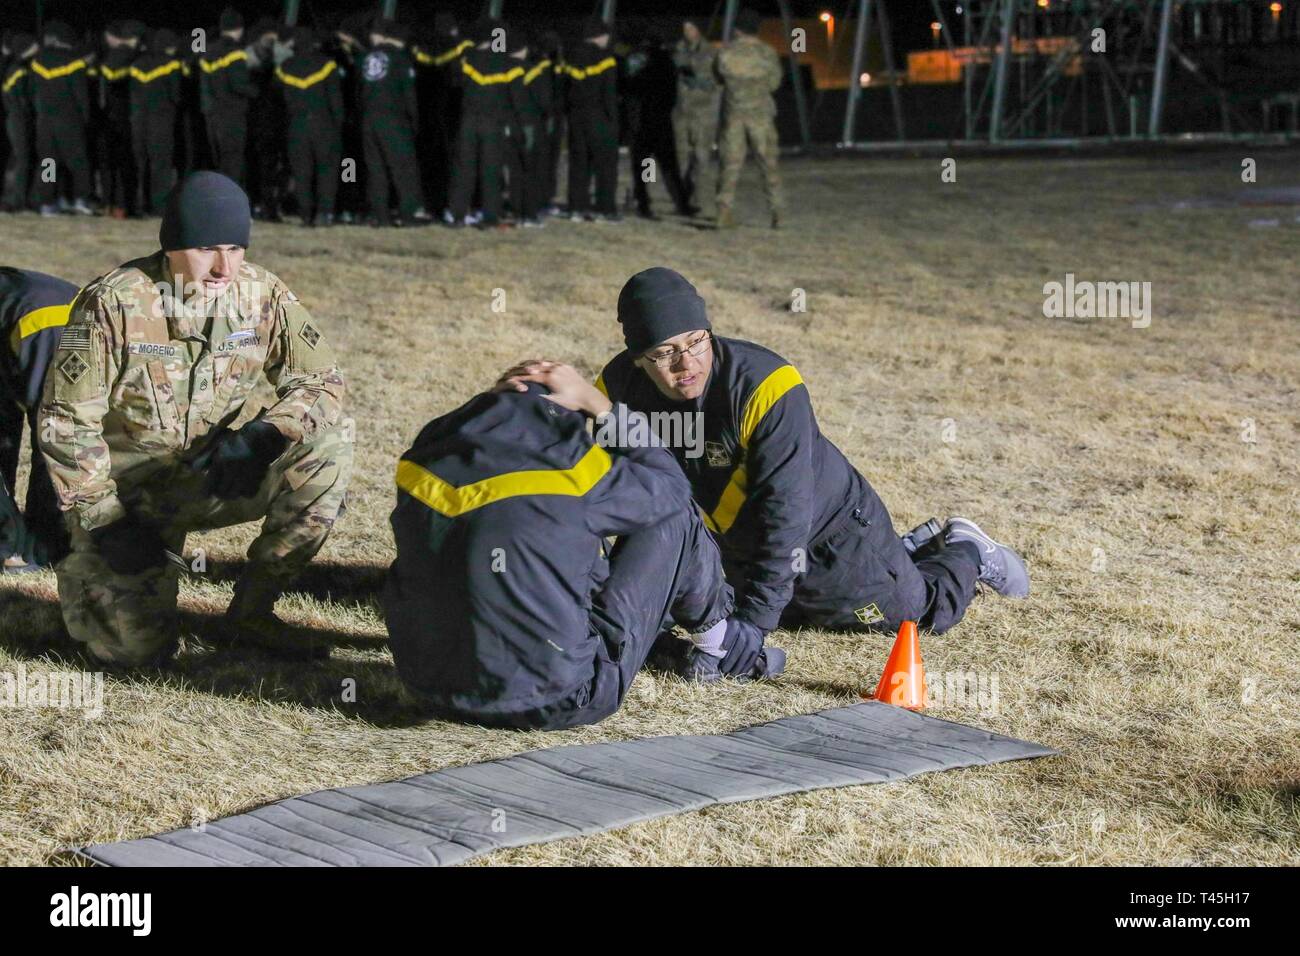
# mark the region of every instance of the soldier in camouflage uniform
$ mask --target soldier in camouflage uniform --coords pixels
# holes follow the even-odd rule
[[[718,87],[715,75],[716,50],[703,36],[698,23],[690,19],[683,21],[683,39],[676,44],[673,57],[677,72],[677,96],[672,115],[672,120],[678,169],[687,191],[687,202],[705,216],[712,216],[716,190],[712,152],[717,138],[718,105]]]
[[[781,64],[776,52],[757,37],[760,19],[753,11],[743,10],[737,15],[735,24],[736,38],[721,49],[717,58],[716,72],[723,85],[723,121],[720,145],[721,173],[718,195],[718,228],[734,226],[732,214],[736,188],[748,149],[752,149],[763,177],[763,188],[771,210],[771,227],[779,227],[783,205],[780,181],[777,169],[778,140],[775,124],[776,110],[772,95],[781,83]]]
[[[319,324],[281,280],[261,267],[243,261],[250,216],[247,196],[231,180],[213,171],[189,175],[170,196],[160,235],[162,251],[131,261],[88,285],[75,299],[47,376],[40,412],[40,444],[62,507],[68,514],[72,553],[56,567],[62,614],[70,635],[103,663],[135,666],[163,660],[173,652],[178,636],[178,579],[186,533],[262,519],[220,636],[293,659],[327,656],[329,650],[308,631],[287,626],[271,613],[277,597],[320,549],[343,508],[352,461],[351,435],[340,414],[345,382]],[[231,430],[254,389],[264,381],[274,388],[277,401],[239,429]]]

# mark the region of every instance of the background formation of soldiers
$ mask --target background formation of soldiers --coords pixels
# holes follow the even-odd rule
[[[248,189],[257,219],[277,220],[291,212],[311,227],[345,223],[418,225],[440,220],[448,226],[540,225],[546,216],[556,215],[561,149],[568,144],[567,216],[587,221],[619,221],[617,194],[619,144],[628,145],[631,189],[624,204],[653,219],[647,180],[664,183],[679,214],[715,217],[720,228],[731,225],[736,184],[748,151],[756,157],[775,228],[781,215],[773,93],[782,80],[779,56],[757,37],[758,15],[742,10],[733,40],[719,49],[702,35],[700,21],[687,20],[674,37],[648,31],[634,44],[616,43],[609,25],[591,18],[573,38],[482,17],[463,31],[449,15],[438,14],[429,36],[415,39],[404,24],[357,15],[327,35],[262,19],[246,29],[239,12],[226,8],[215,31],[183,35],[131,21],[110,23],[94,49],[64,24],[50,21],[39,36],[8,31],[0,39],[0,93],[8,151],[2,198],[3,210],[125,217],[159,214],[176,177],[193,168],[215,168]],[[714,176],[714,144],[719,144],[721,176]]]

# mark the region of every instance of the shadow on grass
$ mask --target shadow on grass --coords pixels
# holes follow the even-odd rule
[[[275,659],[253,648],[214,648],[206,636],[220,632],[222,615],[181,611],[181,648],[165,665],[117,671],[118,679],[129,681],[137,679],[177,689],[249,701],[294,705],[326,710],[381,727],[406,727],[424,723],[429,719],[406,692],[391,661],[335,657],[312,664]],[[14,590],[0,591],[0,647],[19,659],[45,659],[53,666],[92,671],[106,670],[104,665],[89,658],[66,634],[56,599]],[[314,633],[333,646],[374,652],[387,646],[382,638],[315,626]],[[337,598],[340,581],[361,578],[336,572],[371,571],[321,565],[314,582]]]

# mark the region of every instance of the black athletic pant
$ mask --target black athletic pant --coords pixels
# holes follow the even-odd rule
[[[245,183],[247,132],[247,118],[245,114],[231,110],[222,110],[218,108],[205,116],[207,135],[214,168],[243,187]]]
[[[115,117],[106,117],[106,125],[103,134],[104,166],[103,175],[104,199],[110,207],[121,208],[132,214],[136,212],[136,169],[133,153],[132,131],[128,120]]]
[[[524,219],[536,219],[540,208],[540,190],[542,181],[539,170],[542,158],[538,148],[539,142],[540,122],[520,122],[512,126],[511,135],[507,139],[507,152],[509,159],[510,181],[510,201],[516,215]]]
[[[975,545],[963,543],[932,552],[923,548],[919,556],[910,555],[903,546],[885,506],[864,478],[856,494],[821,539],[808,550],[808,570],[797,577],[794,596],[782,617],[782,627],[805,625],[829,629],[896,632],[902,621],[910,620],[938,635],[958,623],[974,596],[979,569],[978,551]],[[734,585],[744,570],[729,564],[728,571]]]
[[[403,118],[366,115],[362,123],[362,137],[365,163],[366,189],[370,216],[382,223],[389,222],[389,179],[397,192],[399,212],[404,216],[410,216],[424,205],[415,149],[414,136],[409,123]]]
[[[148,214],[161,215],[169,192],[175,181],[175,110],[155,110],[136,114],[132,119],[131,130],[136,176],[142,196],[142,208]]]
[[[5,128],[10,150],[4,177],[3,202],[18,209],[26,209],[30,202],[33,139],[31,114],[15,111],[6,116]]]
[[[55,162],[55,182],[41,182],[42,204],[53,204],[60,195],[65,195],[64,184],[70,180],[74,199],[89,200],[92,190],[91,173],[85,127],[78,114],[56,116],[38,115],[36,127],[36,142],[37,156],[43,160],[51,157]]]
[[[608,561],[608,573],[592,598],[590,632],[597,641],[592,680],[571,695],[544,706],[514,714],[490,714],[457,712],[436,708],[435,713],[446,718],[492,726],[555,730],[596,723],[617,711],[661,631],[666,617],[695,632],[726,618],[732,609],[732,591],[723,581],[717,547],[694,510],[683,510],[672,518],[618,540]]]
[[[618,138],[617,122],[597,113],[584,110],[569,114],[569,206],[571,211],[578,212],[594,211],[601,214],[612,215],[617,213],[616,189],[617,185]],[[593,175],[595,179],[595,200],[593,206],[590,186]]]
[[[295,183],[299,215],[306,219],[333,213],[340,176],[341,150],[340,131],[328,120],[307,117],[290,125],[287,148],[290,166]]]
[[[458,220],[464,218],[469,210],[475,186],[479,186],[483,212],[489,221],[498,220],[501,214],[501,176],[506,147],[500,116],[465,111],[456,139],[451,182],[449,207],[452,215]]]
[[[17,507],[16,480],[24,423],[28,426],[31,451],[31,464],[23,518],[28,530],[36,534],[47,547],[49,560],[60,560],[68,551],[68,534],[53,485],[36,442],[36,424],[35,411],[26,415],[4,388],[0,386],[0,485],[0,510],[0,538],[4,538],[4,532],[13,525],[5,521],[4,509]],[[0,558],[6,557],[16,545],[16,541],[0,540]]]

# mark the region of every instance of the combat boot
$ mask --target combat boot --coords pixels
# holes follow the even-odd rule
[[[245,573],[235,585],[235,593],[216,638],[218,643],[232,648],[253,647],[271,656],[287,660],[305,661],[327,659],[330,653],[330,644],[314,631],[284,622],[273,613],[273,608],[283,589],[263,575],[255,576]]]
[[[771,214],[771,229],[779,229],[781,224],[781,211],[773,210]]]
[[[719,205],[717,215],[716,228],[721,229],[735,228],[735,222],[732,213],[731,207],[727,205]]]

